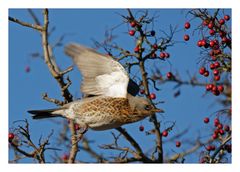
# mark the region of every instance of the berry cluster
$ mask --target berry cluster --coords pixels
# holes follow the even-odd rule
[[[230,16],[229,15],[225,15],[224,17],[220,19],[214,18],[215,19],[209,18],[205,18],[202,23],[200,27],[202,32],[205,33],[209,33],[204,35],[202,39],[198,40],[197,45],[197,46],[202,48],[203,51],[207,52],[208,55],[206,60],[204,61],[208,63],[205,63],[201,68],[200,66],[199,72],[202,76],[207,77],[211,76],[211,84],[207,84],[206,87],[206,91],[208,91],[212,92],[212,94],[217,96],[224,91],[224,89],[223,85],[218,85],[217,83],[221,80],[221,76],[225,71],[229,71],[226,68],[227,64],[226,66],[225,59],[229,60],[225,57],[224,50],[228,46],[231,50],[231,39],[230,35],[227,30],[227,27],[226,22],[230,20]],[[184,25],[185,29],[189,29],[191,24],[187,21]],[[184,35],[184,40],[187,41],[189,40],[189,35]]]

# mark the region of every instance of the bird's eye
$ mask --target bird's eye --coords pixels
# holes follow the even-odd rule
[[[151,105],[146,105],[145,108],[145,110],[150,110],[151,109]]]

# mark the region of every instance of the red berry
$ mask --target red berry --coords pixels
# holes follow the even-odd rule
[[[67,154],[63,154],[62,156],[62,160],[65,161],[67,161],[69,159],[69,155]]]
[[[206,87],[207,92],[208,91],[212,90],[213,84],[207,84]]]
[[[218,129],[222,129],[223,127],[223,126],[220,122],[217,126]]]
[[[214,35],[215,33],[215,32],[212,28],[209,32],[210,35]]]
[[[208,28],[211,29],[213,28],[213,23],[211,21],[208,25]]]
[[[151,99],[156,99],[156,97],[155,93],[151,93],[150,96]]]
[[[168,58],[170,57],[170,54],[169,53],[165,53],[165,57]]]
[[[140,89],[140,94],[144,94],[145,93],[144,89]]]
[[[139,45],[138,47],[137,45],[134,49],[135,54],[136,53],[140,51]]]
[[[202,46],[202,40],[200,40],[197,42],[197,46],[200,47]]]
[[[223,44],[224,43],[227,43],[229,41],[227,37],[224,36],[222,39]]]
[[[216,149],[215,145],[211,145],[211,151],[214,151]]]
[[[214,64],[215,68],[216,68],[220,67],[220,63],[216,61]]]
[[[180,141],[176,141],[176,147],[180,147],[181,146],[181,142]]]
[[[161,58],[165,58],[165,53],[163,52],[161,52],[160,55]]]
[[[202,24],[205,26],[206,26],[210,23],[209,22],[208,20],[204,20]]]
[[[205,67],[201,67],[199,70],[199,73],[202,75],[205,73],[206,69]]]
[[[156,53],[152,53],[151,57],[154,58],[158,57],[157,56]]]
[[[210,64],[210,69],[214,69],[215,68],[215,64],[211,63],[213,64]]]
[[[207,117],[205,118],[204,119],[204,123],[209,123],[209,121],[210,121],[208,117]]]
[[[212,136],[212,139],[217,139],[218,137],[218,135],[214,133]]]
[[[142,131],[140,132],[144,131],[144,126],[142,125],[140,126],[139,127],[139,131]]]
[[[226,132],[230,131],[230,128],[227,124],[226,126],[225,124],[224,129]]]
[[[223,31],[219,31],[219,35],[220,37],[224,37],[226,34],[227,33]]]
[[[130,36],[134,36],[135,32],[135,30],[130,30],[129,33]]]
[[[222,129],[220,129],[219,132],[221,135],[224,135],[225,133],[226,132]]]
[[[218,75],[216,76],[214,76],[214,80],[217,81],[221,80],[220,79],[220,76]]]
[[[188,29],[190,28],[190,23],[188,22],[186,22],[184,26],[187,30]]]
[[[9,133],[8,136],[9,141],[12,141],[14,139],[15,135],[13,133]]]
[[[212,47],[216,44],[215,43],[212,39],[209,44],[211,48]]]
[[[185,34],[187,35],[184,35],[184,40],[187,41],[190,39],[189,35]]]
[[[213,73],[214,75],[218,75],[219,74],[219,70],[215,69],[214,68]]]
[[[221,25],[225,24],[225,20],[224,19],[220,19],[219,22],[220,26]]]
[[[203,46],[206,46],[207,44],[206,40],[204,38],[201,42],[202,47]]]
[[[229,15],[225,15],[224,18],[224,20],[228,21],[230,18],[230,16]]]
[[[207,151],[211,151],[211,145],[208,145],[206,148]]]
[[[166,130],[165,130],[162,132],[162,136],[165,137],[169,136],[168,135],[168,131]]]
[[[212,92],[215,96],[219,96],[220,94],[219,90],[215,90],[217,91],[212,91]]]
[[[138,24],[134,21],[133,21],[130,23],[131,27],[134,27]]]
[[[203,75],[206,77],[210,76],[209,75],[209,71],[205,71]]]
[[[74,129],[77,130],[81,129],[80,128],[79,124],[75,123],[74,125]]]
[[[214,129],[214,134],[218,135],[219,134],[219,130],[217,128],[215,131]]]
[[[30,72],[30,67],[28,66],[25,67],[25,72],[28,73]]]
[[[214,125],[217,126],[220,122],[218,118],[215,118],[214,121]]]
[[[173,77],[173,74],[170,72],[167,73],[167,78],[170,79]]]
[[[157,50],[158,49],[158,45],[157,44],[153,44],[152,46],[154,50]]]
[[[217,87],[220,92],[223,92],[224,90],[224,89],[223,85],[218,85]]]

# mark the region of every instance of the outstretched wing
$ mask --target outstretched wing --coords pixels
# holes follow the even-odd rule
[[[122,97],[127,98],[127,88],[129,80],[129,76],[121,64],[109,57],[103,55],[99,53],[94,50],[75,43],[71,43],[65,47],[65,53],[72,58],[75,63],[79,69],[83,77],[83,81],[81,85],[81,90],[84,94],[91,95],[101,95],[115,97]]]

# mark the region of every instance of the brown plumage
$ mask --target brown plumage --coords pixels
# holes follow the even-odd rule
[[[73,58],[73,60],[83,75],[83,82],[81,86],[81,91],[86,95],[93,95],[93,97],[87,97],[80,100],[69,103],[60,108],[45,110],[33,110],[28,112],[32,114],[34,119],[39,119],[60,116],[75,120],[76,123],[83,127],[88,127],[97,130],[105,130],[119,127],[125,124],[132,123],[143,119],[157,112],[164,112],[160,109],[157,109],[146,99],[142,97],[132,96],[132,95],[136,94],[136,90],[129,89],[129,85],[136,86],[136,84],[129,82],[129,78],[127,73],[121,65],[121,64],[109,57],[102,55],[91,49],[75,44],[69,44],[65,50],[66,54]]]

